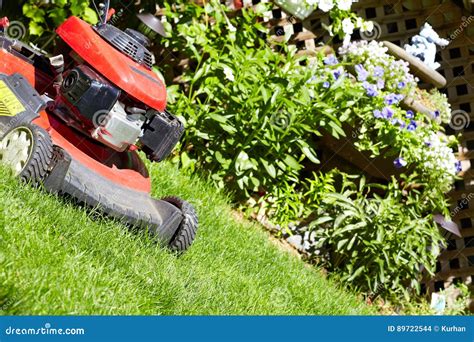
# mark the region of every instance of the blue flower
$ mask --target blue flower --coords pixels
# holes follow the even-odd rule
[[[363,82],[362,85],[363,87],[366,91],[367,95],[373,97],[378,95],[378,92],[376,86],[371,84],[367,82]]]
[[[391,122],[393,125],[397,125],[397,124],[402,128],[406,127],[405,126],[405,122],[404,122],[401,120],[397,118],[395,118],[391,120]]]
[[[434,118],[438,118],[440,115],[440,111],[439,110],[435,110],[432,114]]]
[[[432,145],[433,144],[429,141],[425,141],[425,145],[428,147],[431,147]]]
[[[335,80],[339,79],[339,78],[342,74],[343,73],[343,69],[339,67],[338,69],[337,67],[337,69],[333,71],[333,76]]]
[[[357,79],[362,82],[363,81],[365,81],[369,75],[368,71],[365,69],[363,65],[359,64],[358,63],[355,67],[355,69],[357,73]]]
[[[462,166],[460,161],[456,161],[455,163],[456,173],[458,173],[462,171]]]
[[[408,110],[406,113],[406,118],[410,119],[414,118],[414,112],[412,110]]]
[[[398,169],[406,166],[407,164],[407,162],[401,157],[399,157],[395,159],[393,163],[396,169],[397,167]]]
[[[405,88],[406,84],[404,81],[402,81],[398,83],[398,88],[401,89]]]
[[[335,65],[339,63],[339,62],[335,55],[334,54],[328,55],[330,56],[325,57],[323,61],[325,65]]]
[[[385,103],[388,105],[396,104],[400,102],[403,98],[403,95],[397,94],[390,94],[386,96],[385,97]]]
[[[325,88],[328,88],[332,85],[327,81],[326,80],[323,84],[324,89]]]
[[[377,109],[373,111],[373,114],[375,118],[384,118],[384,116],[383,116],[381,111]]]
[[[393,114],[394,113],[392,109],[388,107],[384,107],[382,110],[382,113],[383,117],[387,119],[392,118]]]
[[[376,66],[373,71],[374,76],[376,77],[380,77],[384,75],[384,69],[382,67],[378,66]]]
[[[417,123],[413,120],[411,120],[407,127],[408,132],[409,131],[413,131],[416,130],[417,126]]]

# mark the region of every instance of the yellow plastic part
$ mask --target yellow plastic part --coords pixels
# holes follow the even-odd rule
[[[7,85],[4,81],[0,81],[0,116],[15,116],[19,114],[25,110],[25,109],[21,102]]]

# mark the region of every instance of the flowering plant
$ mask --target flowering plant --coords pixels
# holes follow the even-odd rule
[[[182,115],[188,127],[175,159],[185,169],[206,171],[217,186],[226,188],[249,215],[261,214],[282,225],[305,223],[322,245],[316,247],[334,251],[329,269],[342,271],[351,283],[365,290],[374,291],[382,284],[392,283],[387,292],[399,291],[408,281],[415,280],[420,266],[433,271],[441,237],[432,215],[436,211],[448,213],[444,193],[449,187],[459,166],[449,148],[449,141],[441,133],[441,122],[419,113],[410,111],[402,106],[404,99],[416,89],[416,80],[408,71],[407,65],[390,57],[378,43],[345,43],[339,55],[319,55],[315,58],[298,56],[296,52],[283,43],[276,52],[262,37],[269,31],[260,22],[253,9],[243,9],[241,16],[228,17],[219,1],[213,0],[203,7],[181,0],[168,3],[166,27],[169,35],[164,44],[170,52],[184,54],[189,60],[189,67],[181,77],[181,83],[170,88],[170,109]],[[328,134],[344,142],[348,125],[357,135],[355,147],[362,151],[370,151],[374,157],[382,155],[405,173],[394,172],[388,185],[383,182],[364,186],[362,176],[346,175],[335,169],[331,174],[316,174],[320,157],[317,136]],[[352,14],[342,18],[342,9],[333,6],[330,13],[341,13],[340,23]]]
[[[433,218],[433,214],[439,212],[449,215],[445,193],[450,190],[457,173],[461,170],[461,164],[456,159],[451,147],[456,145],[456,139],[445,137],[441,124],[450,121],[451,112],[445,96],[435,91],[430,92],[431,102],[435,105],[429,115],[410,110],[404,102],[405,98],[412,97],[418,92],[417,80],[410,72],[406,62],[397,60],[386,53],[386,49],[378,42],[363,42],[346,43],[339,51],[339,56],[329,55],[322,59],[323,66],[314,62],[314,75],[310,82],[323,83],[322,100],[339,109],[338,119],[351,127],[356,149],[360,151],[370,151],[373,157],[381,156],[393,162],[393,166],[402,173],[394,172],[389,183],[365,185],[363,178],[358,182],[346,177],[345,186],[338,190],[318,194],[318,200],[314,203],[308,200],[308,191],[304,195],[306,217],[317,217],[309,225],[315,243],[305,241],[309,252],[331,270],[335,270],[354,285],[373,293],[381,293],[395,300],[402,294],[407,298],[420,291],[420,266],[430,274],[434,274],[436,261],[443,243],[443,239]],[[294,226],[292,233],[296,235],[309,228],[303,223]],[[372,186],[385,193],[381,196],[372,192]],[[346,128],[342,135],[348,133]]]
[[[359,29],[363,32],[370,32],[373,30],[374,26],[373,22],[364,20],[351,11],[353,0],[303,0],[302,3],[313,9],[319,9],[324,12],[328,13],[332,21],[331,25],[325,27],[331,35],[336,36],[336,35],[348,42],[355,29]]]
[[[445,97],[441,95],[433,95],[439,108],[434,110],[428,116],[403,107],[402,101],[407,97],[413,97],[417,87],[417,79],[410,74],[408,64],[387,54],[387,49],[377,42],[360,41],[348,44],[339,50],[343,65],[355,65],[355,72],[359,86],[365,90],[366,94],[365,100],[366,104],[365,108],[354,112],[358,115],[359,139],[356,145],[362,150],[370,150],[375,155],[380,154],[382,150],[390,147],[391,154],[398,150],[399,154],[393,161],[395,168],[401,168],[412,166],[420,173],[422,179],[431,178],[431,182],[437,186],[441,192],[447,192],[454,179],[456,173],[460,171],[460,163],[455,157],[450,147],[455,145],[455,140],[446,138],[445,134],[437,133],[443,130],[440,124],[449,122],[451,116],[450,107]],[[374,146],[373,141],[378,141]]]

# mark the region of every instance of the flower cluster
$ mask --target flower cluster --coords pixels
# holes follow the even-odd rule
[[[335,8],[337,8],[343,11],[349,11],[351,8],[353,0],[305,0],[305,3],[310,6],[316,6],[321,10],[325,12],[329,12]]]
[[[360,86],[366,97],[366,107],[372,108],[370,117],[361,116],[362,121],[358,125],[367,126],[361,131],[368,132],[360,136],[363,141],[358,144],[362,149],[370,147],[375,136],[400,152],[399,156],[392,161],[396,168],[403,168],[408,165],[412,165],[427,177],[438,184],[440,189],[447,191],[452,183],[456,174],[460,171],[460,164],[457,160],[444,134],[436,132],[440,131],[439,122],[446,122],[450,117],[450,108],[445,96],[438,92],[429,94],[430,98],[438,109],[432,110],[431,116],[403,109],[402,101],[407,97],[413,97],[418,91],[417,84],[418,80],[409,71],[408,64],[387,54],[387,48],[378,42],[359,41],[342,46],[339,50],[343,65],[347,65],[347,69],[354,75],[357,81],[354,86]],[[335,57],[331,57],[333,69],[338,66],[335,61]]]
[[[456,158],[452,150],[448,145],[449,143],[448,139],[444,134],[431,132],[425,139],[424,144],[414,151],[414,156],[416,156],[418,160],[416,160],[418,168],[432,177],[437,177],[438,183],[444,186],[444,191],[449,191],[454,178],[461,170],[461,163]]]
[[[358,80],[372,85],[372,89],[376,88],[381,91],[404,96],[412,95],[417,85],[418,79],[413,76],[409,71],[408,63],[402,60],[398,60],[387,54],[387,48],[380,43],[375,41],[368,42],[363,40],[355,42],[342,46],[339,50],[339,54],[343,56],[343,61],[354,65]]]
[[[356,2],[356,0],[304,0],[303,3],[316,9],[320,9],[324,12],[328,12],[331,18],[332,23],[333,24],[327,27],[331,35],[339,35],[341,38],[344,37],[344,45],[348,44],[355,29],[359,29],[363,32],[372,32],[374,28],[374,23],[371,21],[367,21],[357,15],[351,11],[352,2]]]

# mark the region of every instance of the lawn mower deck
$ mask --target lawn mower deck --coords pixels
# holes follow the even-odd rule
[[[194,239],[197,227],[197,216],[191,204],[176,197],[169,197],[158,200],[151,197],[151,181],[146,167],[137,152],[140,148],[151,161],[160,162],[170,153],[182,134],[183,126],[175,117],[166,111],[166,89],[163,83],[151,69],[154,58],[145,47],[146,37],[133,30],[124,32],[104,22],[94,27],[72,16],[58,28],[57,33],[65,44],[60,57],[48,58],[20,42],[0,33],[0,161],[10,166],[15,174],[32,183],[43,183],[46,190],[68,196],[89,207],[95,208],[136,228],[146,229],[158,240],[176,250],[186,250]],[[131,45],[135,50],[130,53]]]

